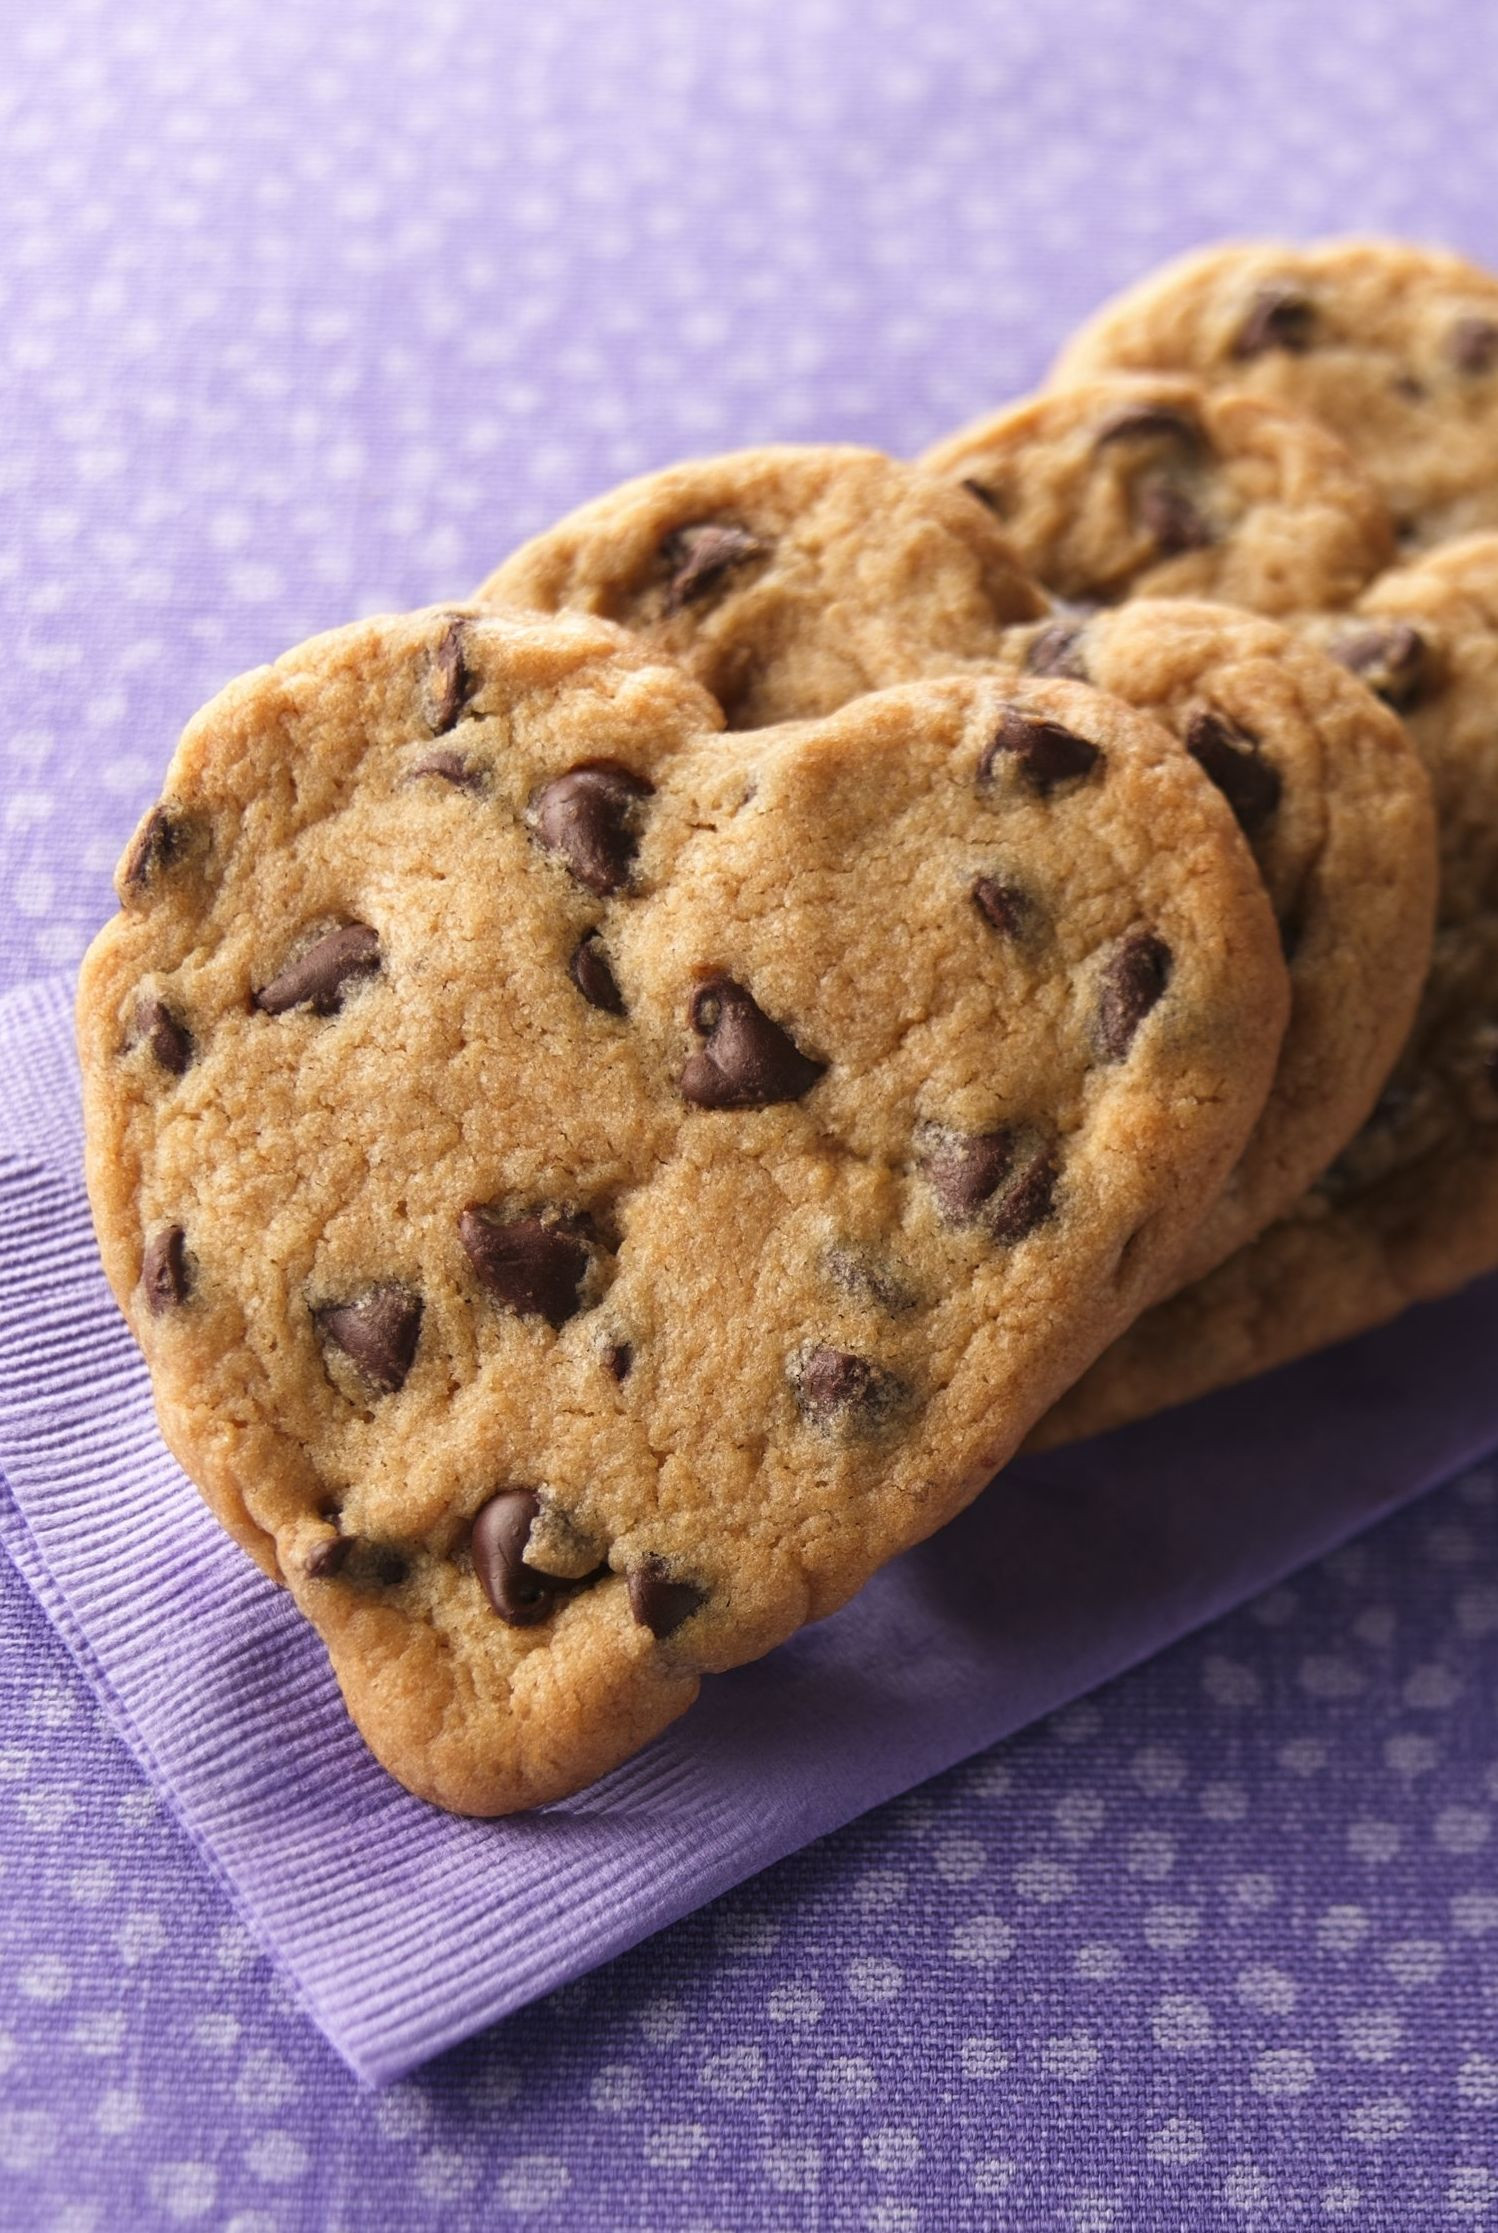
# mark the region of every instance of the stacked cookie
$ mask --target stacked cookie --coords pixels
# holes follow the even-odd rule
[[[361,1731],[402,1782],[445,1807],[493,1814],[559,1797],[614,1765],[689,1705],[702,1675],[760,1654],[956,1512],[1021,1444],[1090,1432],[1313,1347],[1498,1263],[1498,1008],[1491,968],[1498,843],[1486,681],[1498,657],[1498,533],[1481,533],[1498,394],[1498,283],[1447,258],[1375,245],[1199,257],[1104,313],[1072,346],[1053,390],[951,440],[916,467],[845,448],[767,450],[677,466],[590,504],[508,559],[468,604],[335,630],[230,687],[191,723],[120,869],[121,912],[90,949],[79,996],[91,1194],[107,1273],[150,1362],[163,1434],[230,1530],[316,1624]]]

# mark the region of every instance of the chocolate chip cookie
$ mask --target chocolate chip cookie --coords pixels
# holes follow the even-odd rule
[[[1201,1282],[1144,1316],[1091,1370],[1044,1422],[1038,1439],[1050,1444],[1115,1425],[1260,1371],[1386,1321],[1410,1303],[1449,1292],[1498,1265],[1498,755],[1494,749],[1494,709],[1498,704],[1498,533],[1455,542],[1380,580],[1338,631],[1343,657],[1398,702],[1430,774],[1439,826],[1440,890],[1433,960],[1412,1031],[1375,1111],[1351,1143],[1289,1214]]]
[[[1388,508],[1368,473],[1337,438],[1312,419],[1254,396],[1210,389],[1184,376],[1114,376],[1026,400],[963,430],[926,454],[924,469],[957,480],[993,510],[1024,567],[1057,597],[1086,604],[1112,604],[1127,596],[1216,598],[1271,615],[1344,606],[1393,558],[1394,536]]]
[[[1024,671],[1060,672],[1082,678],[1148,712],[1170,729],[1228,800],[1254,853],[1274,909],[1289,968],[1293,1004],[1273,1088],[1243,1157],[1194,1236],[1175,1283],[1198,1278],[1292,1206],[1370,1113],[1410,1028],[1429,964],[1437,880],[1436,827],[1424,763],[1398,719],[1332,657],[1277,623],[1216,604],[1138,599],[1110,611],[1061,618],[1010,633],[1005,652]],[[1387,639],[1366,622],[1326,621],[1342,656],[1371,666],[1374,642]]]
[[[675,659],[719,701],[730,729],[744,729],[830,712],[863,692],[922,675],[948,672],[959,660],[986,655],[1004,625],[1039,616],[1046,601],[1024,575],[995,518],[962,491],[875,452],[845,447],[780,446],[693,461],[635,480],[584,506],[521,548],[480,587],[479,604],[591,612],[628,627],[657,652]]]
[[[1345,239],[1304,246],[1269,241],[1216,247],[1180,258],[1106,304],[1075,334],[1058,359],[1052,385],[1068,387],[1112,371],[1174,371],[1254,394],[1317,419],[1347,444],[1384,493],[1402,543],[1411,551],[1472,531],[1498,527],[1498,278],[1455,255],[1388,239]]]
[[[737,1664],[839,1604],[880,1562],[947,1519],[1150,1292],[1243,1145],[1270,1080],[1288,998],[1272,913],[1229,807],[1163,729],[1072,681],[956,678],[863,697],[829,719],[734,737],[690,678],[597,618],[431,612],[334,631],[233,685],[191,724],[120,869],[121,912],[90,949],[79,997],[90,1185],[107,1272],[151,1367],[164,1434],[224,1520],[316,1625],[368,1743],[409,1788],[455,1810],[496,1813],[563,1795],[621,1760],[690,1704],[703,1672]]]

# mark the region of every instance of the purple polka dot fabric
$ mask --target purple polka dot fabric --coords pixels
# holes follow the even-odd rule
[[[235,672],[351,615],[462,595],[525,535],[614,480],[682,455],[775,438],[866,440],[905,455],[1035,380],[1069,327],[1108,291],[1170,253],[1224,234],[1395,230],[1492,260],[1498,58],[1482,11],[1334,0],[1322,7],[1072,0],[1064,11],[908,0],[557,0],[523,10],[458,1],[52,2],[8,14],[0,90],[0,624],[8,651],[0,753],[0,990],[70,969],[111,905],[108,874],[189,712]],[[601,2233],[1008,2233],[1498,2225],[1498,1485],[1485,1464],[1092,1697],[852,1824],[380,2093],[349,2076],[142,1774],[19,1575],[0,1559],[0,2223],[18,2233],[304,2233],[532,2224]]]

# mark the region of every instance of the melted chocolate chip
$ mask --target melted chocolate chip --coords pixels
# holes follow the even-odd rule
[[[1307,352],[1314,345],[1316,314],[1311,298],[1298,289],[1280,282],[1261,286],[1233,341],[1231,355],[1242,361],[1276,349],[1298,354]]]
[[[601,946],[597,930],[589,930],[575,949],[569,967],[569,975],[584,999],[596,1008],[615,1015],[626,1013],[623,998]]]
[[[1212,527],[1190,496],[1172,482],[1155,478],[1140,482],[1134,493],[1134,509],[1140,526],[1151,538],[1162,556],[1172,556],[1209,547],[1216,540]]]
[[[1200,422],[1191,412],[1179,406],[1148,402],[1122,406],[1106,418],[1095,435],[1094,448],[1099,449],[1116,444],[1148,440],[1165,440],[1195,451],[1203,445],[1204,435]]]
[[[252,1006],[274,1017],[305,1005],[324,1018],[340,1010],[350,984],[379,970],[381,961],[378,932],[364,924],[348,924],[328,933],[292,960],[266,986],[252,995]]]
[[[1140,1024],[1161,999],[1171,974],[1172,958],[1169,948],[1155,933],[1140,931],[1128,935],[1110,957],[1103,971],[1099,999],[1096,1037],[1100,1053],[1107,1059],[1118,1059],[1127,1052]]]
[[[978,1136],[931,1129],[920,1151],[920,1162],[944,1215],[954,1223],[971,1223],[1011,1171],[1014,1149],[1012,1133],[1004,1129]]]
[[[401,1287],[382,1284],[348,1301],[317,1306],[312,1314],[320,1335],[350,1359],[369,1384],[380,1393],[393,1394],[401,1389],[414,1361],[423,1312],[422,1298]]]
[[[693,995],[690,1014],[693,1028],[706,1037],[705,1047],[690,1056],[681,1071],[680,1090],[687,1102],[708,1109],[745,1109],[798,1100],[811,1089],[829,1066],[804,1055],[786,1030],[766,1016],[751,994],[733,979],[721,975],[702,982]]]
[[[397,1587],[406,1580],[410,1572],[410,1561],[404,1554],[387,1544],[372,1544],[366,1548],[363,1564],[368,1577],[383,1587]]]
[[[1360,628],[1333,645],[1334,657],[1395,710],[1406,711],[1417,701],[1426,680],[1426,644],[1420,632],[1408,623],[1389,621]]]
[[[311,1547],[302,1560],[302,1571],[308,1578],[323,1579],[333,1578],[345,1566],[352,1546],[351,1539],[340,1535],[333,1535],[322,1539]]]
[[[142,996],[136,1007],[134,1023],[135,1040],[148,1046],[159,1067],[175,1075],[183,1074],[191,1062],[193,1051],[191,1035],[185,1026],[162,1001],[151,996]]]
[[[150,811],[136,833],[119,872],[119,889],[127,907],[144,899],[161,874],[175,864],[186,850],[186,828],[181,819],[164,804],[159,804]]]
[[[974,478],[965,478],[959,483],[962,488],[996,516],[1003,516],[1003,508],[996,493]]]
[[[1024,656],[1024,668],[1028,674],[1056,676],[1086,681],[1087,673],[1081,649],[1086,624],[1077,620],[1059,619],[1047,623],[1030,641]]]
[[[146,1246],[142,1263],[141,1285],[146,1306],[151,1315],[158,1316],[187,1300],[192,1285],[185,1254],[185,1235],[180,1225],[160,1229]]]
[[[1455,369],[1464,375],[1476,377],[1490,373],[1498,364],[1498,323],[1481,316],[1469,315],[1460,318],[1452,325],[1447,340],[1448,356]]]
[[[1007,1243],[1016,1242],[1045,1222],[1052,1214],[1058,1173],[1055,1158],[1050,1151],[1038,1153],[996,1198],[984,1222],[995,1239]]]
[[[432,653],[426,681],[427,711],[433,735],[443,735],[453,728],[479,685],[480,678],[472,673],[466,661],[466,641],[470,625],[462,617],[453,617],[446,626]]]
[[[704,598],[721,585],[728,574],[740,566],[767,553],[769,545],[746,528],[730,522],[707,521],[684,525],[666,536],[660,546],[660,556],[667,570],[665,610],[668,615]]]
[[[978,876],[971,886],[971,897],[981,916],[1007,939],[1018,940],[1023,936],[1033,913],[1033,906],[1025,893],[1015,887],[984,876]]]
[[[1263,756],[1256,738],[1224,715],[1206,708],[1192,717],[1185,738],[1187,750],[1226,799],[1245,834],[1254,836],[1273,815],[1281,797],[1282,783],[1277,769]]]
[[[844,1423],[872,1427],[893,1410],[905,1393],[901,1382],[858,1354],[816,1344],[801,1351],[788,1363],[788,1376],[799,1410],[814,1423]]]
[[[584,762],[542,786],[531,798],[531,811],[536,837],[545,850],[560,854],[575,879],[598,896],[609,896],[625,886],[637,849],[636,811],[639,801],[651,795],[654,786],[614,760]]]
[[[601,1361],[606,1371],[620,1384],[626,1379],[632,1367],[634,1357],[633,1346],[627,1342],[611,1343],[601,1352]]]
[[[425,754],[406,770],[405,781],[413,781],[424,778],[437,778],[461,789],[475,792],[483,788],[484,774],[461,753],[450,748],[439,748]]]
[[[540,1503],[534,1490],[516,1489],[498,1492],[479,1511],[471,1523],[470,1550],[474,1568],[489,1603],[498,1616],[512,1626],[532,1626],[546,1619],[570,1590],[568,1582],[542,1573],[524,1563],[524,1552]]]
[[[1085,778],[1103,758],[1098,746],[1058,723],[1026,713],[1016,706],[1005,708],[997,732],[984,751],[979,768],[979,783],[991,781],[1002,758],[1013,763],[1029,786],[1044,798],[1064,782]]]
[[[647,1628],[658,1641],[668,1638],[706,1601],[707,1592],[699,1586],[672,1578],[665,1561],[652,1556],[629,1574],[628,1587],[630,1607],[636,1621]]]
[[[481,1283],[501,1304],[523,1316],[540,1316],[557,1329],[580,1309],[580,1291],[589,1266],[589,1250],[575,1219],[548,1220],[536,1215],[502,1221],[477,1204],[464,1209],[458,1220],[460,1240]]]

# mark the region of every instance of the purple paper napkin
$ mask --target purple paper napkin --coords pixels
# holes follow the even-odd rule
[[[0,1000],[0,1467],[0,1536],[98,1689],[118,1728],[297,1985],[309,2014],[358,2074],[383,2082],[635,1942],[787,1852],[1104,1680],[1374,1520],[1498,1441],[1498,1281],[1321,1358],[1084,1448],[1016,1466],[952,1527],[878,1576],[852,1605],[755,1666],[709,1682],[696,1709],[646,1752],[578,1798],[531,1816],[489,1824],[445,1817],[408,1796],[377,1767],[348,1723],[319,1645],[291,1607],[219,1530],[156,1436],[144,1367],[107,1291],[94,1248],[82,1178],[69,984],[52,978]]]

